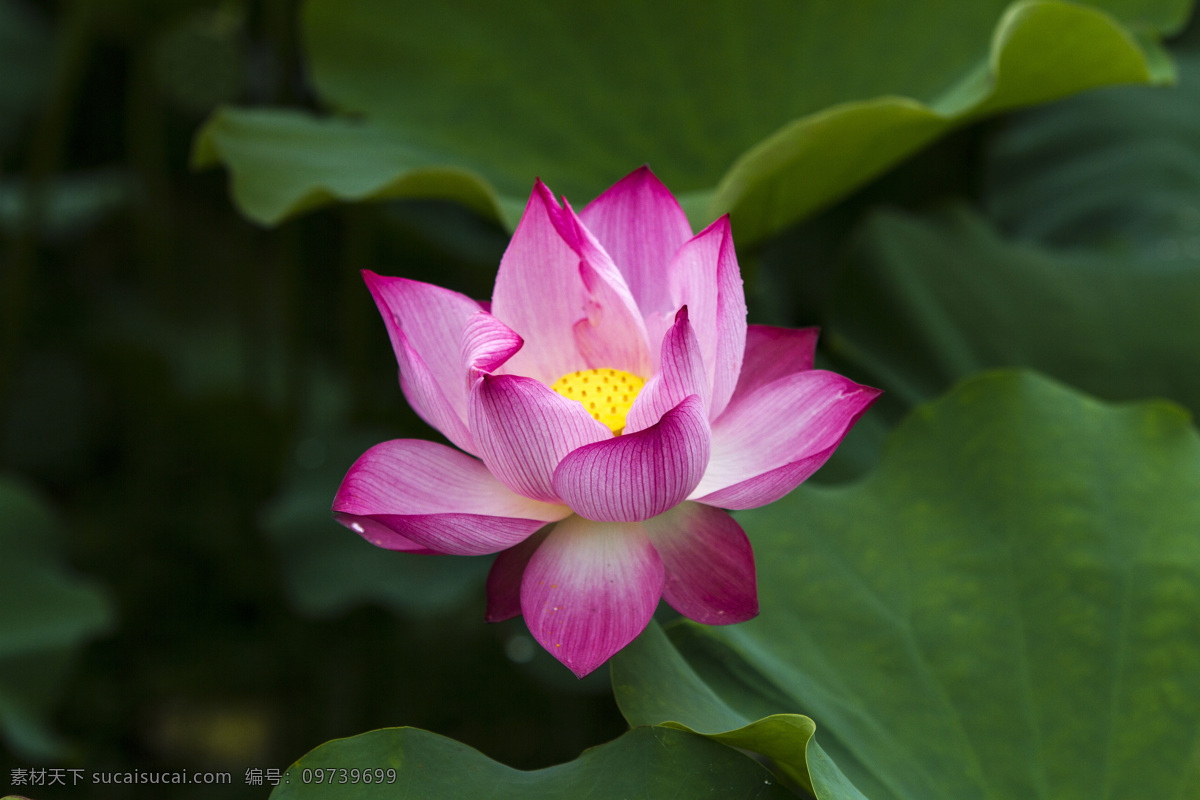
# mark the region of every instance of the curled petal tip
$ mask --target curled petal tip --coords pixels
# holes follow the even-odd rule
[[[561,210],[561,206],[548,186],[539,179],[535,180],[534,195],[540,198],[547,208],[556,211]]]

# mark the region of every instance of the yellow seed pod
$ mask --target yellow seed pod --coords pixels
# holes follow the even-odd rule
[[[566,374],[549,387],[561,395],[578,402],[597,420],[618,434],[624,429],[626,417],[635,399],[645,383],[644,379],[631,373],[614,369],[603,368],[578,371]]]

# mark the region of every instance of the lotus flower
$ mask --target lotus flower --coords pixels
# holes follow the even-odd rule
[[[487,580],[487,620],[498,621],[522,615],[536,641],[580,677],[595,669],[644,630],[661,598],[690,619],[709,624],[739,623],[758,614],[754,559],[746,534],[726,510],[759,507],[785,495],[821,467],[879,392],[812,365],[817,331],[747,325],[743,288],[727,216],[694,235],[677,201],[646,167],[615,184],[578,214],[538,182],[500,264],[490,305],[434,285],[364,272],[397,356],[402,390],[415,411],[459,449],[423,440],[394,440],[372,447],[351,467],[334,500],[336,519],[380,547],[412,553],[470,555],[498,553]]]

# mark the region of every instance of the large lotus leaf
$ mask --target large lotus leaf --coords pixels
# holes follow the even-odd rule
[[[768,800],[793,797],[766,769],[739,752],[692,734],[665,728],[638,728],[607,744],[587,750],[577,760],[559,766],[528,772],[508,768],[453,740],[414,728],[391,728],[325,743],[294,763],[271,796],[272,800],[336,797],[350,800],[490,798],[494,800],[561,800],[620,798],[739,798]],[[372,773],[372,783],[351,782],[350,768]],[[376,781],[375,770],[381,770],[383,784]],[[393,782],[387,783],[387,770],[393,770]],[[319,769],[321,782],[315,780]]]
[[[27,489],[13,480],[0,479],[0,734],[12,749],[31,758],[54,757],[62,747],[48,726],[48,718],[76,648],[111,625],[112,612],[106,596],[96,587],[65,570],[59,554],[61,545],[53,518],[44,504]]]
[[[232,171],[236,202],[249,217],[267,225],[333,198],[353,200],[400,195],[415,175],[424,194],[439,193],[487,209],[520,207],[535,174],[582,204],[637,165],[648,161],[674,191],[689,194],[698,220],[732,210],[742,242],[761,238],[835,199],[967,119],[1107,84],[1169,80],[1173,70],[1154,37],[1178,29],[1192,5],[1186,0],[1112,0],[1085,5],[1048,0],[941,4],[932,0],[858,0],[844,3],[722,2],[706,4],[617,2],[604,4],[486,3],[475,0],[402,6],[385,0],[309,0],[303,25],[313,80],[321,97],[338,111],[364,118],[354,123],[279,112],[220,111],[198,134],[194,164],[225,163]],[[429,172],[436,164],[457,169],[451,173]]]
[[[1200,200],[1200,58],[1185,54],[1180,57],[1181,84],[1170,89],[1120,88],[1074,98],[1012,122],[991,147],[984,201],[1010,240],[973,212],[956,208],[930,217],[910,217],[883,211],[864,224],[835,288],[832,325],[825,332],[836,353],[855,363],[894,396],[911,405],[934,395],[975,368],[1030,365],[1110,400],[1165,395],[1200,414],[1200,376],[1193,367],[1200,352]]]
[[[833,353],[860,370],[860,377],[883,387],[891,407],[908,407],[937,395],[966,374],[992,366],[1032,366],[1110,400],[1165,395],[1200,413],[1200,376],[1193,367],[1200,348],[1200,327],[1195,323],[1200,291],[1200,57],[1184,52],[1179,56],[1180,84],[1168,89],[1128,87],[1106,89],[1025,114],[1005,126],[989,145],[983,201],[996,223],[960,206],[918,217],[882,210],[860,226],[837,280],[825,340]]]
[[[257,222],[273,225],[294,214],[332,202],[399,197],[438,197],[457,201],[488,217],[500,218],[503,212],[501,201],[481,177],[466,168],[437,166],[451,162],[451,158],[427,152],[404,142],[393,130],[352,120],[319,119],[301,111],[223,108],[214,113],[197,136],[192,156],[193,166],[204,167],[223,162],[231,172],[231,192],[241,211]]]
[[[1167,396],[1200,413],[1200,373],[1194,368],[1200,351],[1200,262],[1149,260],[1132,255],[1108,255],[1093,251],[1056,251],[1003,239],[987,222],[966,208],[958,207],[924,219],[887,211],[875,215],[863,228],[836,286],[832,324],[824,332],[834,352],[866,371],[869,380],[886,389],[892,399],[911,405],[937,395],[959,378],[985,367],[1031,366],[1109,400]]]
[[[621,711],[632,726],[661,724],[701,734],[724,744],[750,750],[768,756],[783,775],[821,800],[861,800],[863,796],[820,748],[814,736],[817,727],[810,717],[789,713],[773,713],[770,705],[731,703],[722,698],[670,643],[657,624],[652,622],[650,627],[612,662],[613,686]]]
[[[803,487],[774,505],[738,515],[757,551],[761,615],[748,623],[719,629],[686,623],[671,629],[673,643],[706,690],[734,713],[723,718],[712,701],[680,703],[680,672],[650,632],[614,664],[614,685],[623,708],[634,722],[677,720],[701,731],[777,714],[806,714],[816,721],[823,749],[871,800],[1006,800],[1200,796],[1200,761],[1196,759],[1200,711],[1200,439],[1183,410],[1161,401],[1122,406],[1105,405],[1034,374],[1001,372],[971,378],[942,399],[922,407],[894,432],[879,467],[864,481],[842,489]]]
[[[1153,92],[1142,87],[1120,87],[1087,94],[1022,117],[998,136],[990,147],[986,199],[988,210],[1000,227],[1022,239],[1033,240],[1057,247],[1102,249],[1160,262],[1159,269],[1171,269],[1170,262],[1185,262],[1193,266],[1200,260],[1200,54],[1185,51],[1178,54],[1179,84],[1171,89]]]

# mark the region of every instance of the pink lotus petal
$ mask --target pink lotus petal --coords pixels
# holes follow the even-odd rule
[[[527,497],[551,503],[559,502],[553,486],[553,475],[562,458],[579,447],[612,438],[612,433],[607,427],[593,419],[580,403],[563,397],[536,380],[514,375],[495,376],[484,374],[476,381],[470,396],[469,423],[479,454],[487,468],[508,487]]]
[[[564,506],[537,502],[515,494],[489,473],[480,461],[446,446],[422,440],[394,440],[371,447],[349,470],[335,497],[333,509],[339,520],[376,544],[393,549],[409,549],[405,541],[435,552],[463,555],[474,555],[495,552],[515,545],[549,521],[561,519],[571,512]],[[381,526],[400,538],[382,536]],[[366,526],[364,518],[374,523]]]
[[[574,328],[577,346],[589,368],[614,368],[642,376],[651,374],[653,365],[643,318],[621,274],[601,245],[576,217],[572,208],[564,200],[564,210],[559,220],[559,231],[579,256],[579,274],[588,296],[586,318],[576,323]]]
[[[429,422],[462,447],[460,442],[441,426],[441,413],[432,413],[427,417],[421,410],[445,404],[461,422],[466,422],[467,387],[463,385],[460,352],[462,334],[468,319],[481,310],[477,302],[459,293],[433,285],[407,279],[381,276],[365,269],[363,276],[382,316],[401,368],[401,380],[418,396],[412,406]],[[405,368],[415,364],[410,354],[416,353],[428,373],[419,379],[405,374]],[[440,390],[442,399],[430,396],[429,382]],[[406,340],[410,353],[403,352]]]
[[[742,368],[736,388],[730,400],[731,405],[736,404],[737,400],[778,379],[802,371],[812,369],[819,330],[814,327],[799,329],[792,329],[761,325],[749,325],[748,329]]]
[[[622,273],[643,316],[675,310],[679,305],[672,305],[665,278],[666,268],[679,248],[693,236],[690,224],[676,199],[648,168],[643,166],[613,185],[584,209],[580,215],[583,222],[610,255]]]
[[[521,609],[530,631],[539,643],[580,678],[588,674],[640,634],[651,619],[663,589],[664,574],[662,561],[639,524],[596,523],[576,516],[557,524],[527,563],[521,585]]]
[[[673,509],[644,523],[647,533],[663,562],[665,570],[664,598],[676,611],[698,622],[717,625],[741,622],[758,615],[758,606],[754,557],[750,543],[740,525],[725,511],[698,503],[684,502]]]
[[[334,517],[336,521],[376,546],[386,549],[418,555],[441,555],[438,551],[432,550],[411,540],[384,524],[371,517],[335,512]]]
[[[476,370],[492,372],[502,365],[523,346],[523,341],[517,334],[490,314],[480,311],[469,317],[463,330],[460,351],[462,374],[468,383],[467,388],[468,393]]]
[[[553,487],[557,495],[579,514],[591,520],[627,522],[648,519],[669,509],[685,499],[700,480],[709,458],[709,428],[700,397],[691,395],[665,414],[656,425],[643,430],[580,447],[564,457],[553,474]]]
[[[697,496],[702,487],[693,492],[692,500],[721,508],[737,510],[760,507],[786,495],[818,471],[832,455],[837,447],[836,443],[825,449],[803,457],[798,460],[712,492],[703,496]]]
[[[624,432],[628,434],[643,430],[657,423],[664,414],[690,395],[697,395],[701,400],[706,417],[711,390],[697,339],[689,321],[688,309],[684,307],[677,313],[675,323],[663,338],[659,371],[649,380],[635,399],[627,416]]]
[[[534,553],[552,530],[552,526],[547,526],[515,546],[499,553],[493,563],[486,581],[486,593],[487,601],[485,622],[500,622],[521,615],[520,595],[522,578],[527,565]]]
[[[834,373],[822,370],[808,370],[783,377],[739,399],[712,426],[712,454],[706,474],[689,498],[724,508],[743,509],[771,503],[793,489],[823,464],[856,421],[880,394],[879,390],[860,385]]]
[[[728,216],[717,220],[682,247],[669,267],[669,285],[674,308],[687,305],[713,389],[708,419],[714,420],[723,412],[736,386],[745,349],[747,308]]]
[[[522,336],[526,345],[507,362],[504,371],[535,378],[548,385],[567,373],[583,368],[584,361],[575,344],[574,325],[586,316],[586,293],[579,275],[579,256],[561,236],[554,220],[563,213],[551,192],[538,180],[517,229],[501,260],[492,298],[492,315]]]
[[[396,546],[398,539],[377,540],[371,537],[372,529],[358,530],[364,519],[368,519],[432,553],[469,556],[495,553],[509,548],[522,541],[546,523],[541,521],[490,516],[483,514],[442,513],[438,514],[378,514],[368,518],[335,513],[335,518],[377,545],[389,549],[404,549]]]
[[[438,382],[424,361],[410,344],[404,331],[397,331],[394,340],[394,347],[399,367],[401,389],[410,405],[421,418],[444,435],[454,444],[473,455],[476,451],[473,438],[465,420],[458,412],[448,398],[446,390]]]

